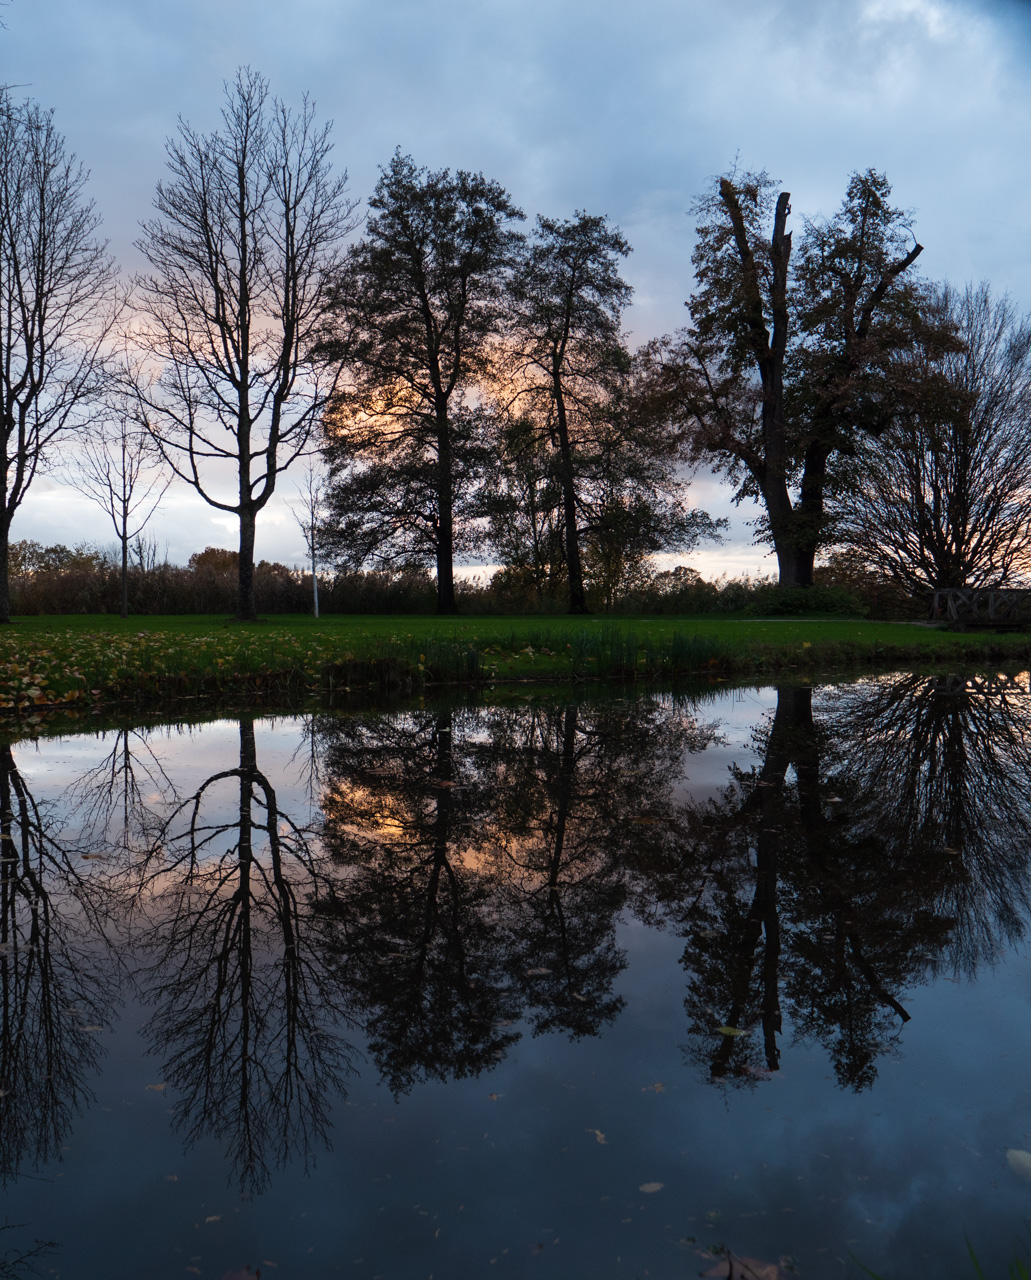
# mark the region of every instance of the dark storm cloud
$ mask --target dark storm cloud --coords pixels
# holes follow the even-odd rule
[[[92,188],[119,259],[134,266],[131,243],[163,168],[163,142],[180,114],[201,129],[216,126],[222,82],[245,62],[262,71],[287,102],[309,91],[324,117],[334,117],[338,161],[350,170],[354,194],[367,197],[395,145],[429,166],[480,169],[504,183],[528,212],[567,216],[577,207],[609,214],[637,249],[627,271],[638,292],[629,324],[639,341],[682,323],[690,281],[690,200],[737,157],[744,168],[765,168],[792,191],[795,215],[834,211],[850,171],[873,166],[889,173],[899,204],[915,209],[925,274],[962,280],[985,277],[1031,304],[1031,275],[1023,249],[1028,182],[1020,162],[1030,121],[1027,6],[931,0],[755,0],[640,0],[633,6],[585,0],[294,0],[182,0],[174,4],[135,0],[15,0],[0,38],[0,76],[57,109],[59,125],[93,174]]]

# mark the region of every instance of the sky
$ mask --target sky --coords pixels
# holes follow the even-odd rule
[[[793,220],[835,211],[852,170],[886,171],[897,203],[914,213],[924,276],[956,282],[985,279],[1031,309],[1031,264],[1026,227],[1031,177],[1024,162],[1031,119],[1031,0],[635,0],[327,0],[9,0],[0,34],[0,80],[55,111],[56,124],[91,176],[89,185],[113,253],[128,276],[143,265],[133,244],[165,168],[164,144],[181,118],[204,132],[218,127],[223,84],[244,64],[267,76],[273,93],[292,106],[308,93],[321,120],[333,120],[334,162],[349,173],[350,194],[364,202],[396,146],[426,167],[476,170],[503,184],[529,216],[570,217],[577,209],[608,215],[635,247],[625,272],[636,293],[626,321],[633,345],[685,324],[684,300],[691,294],[692,199],[731,165],[766,170],[792,194]],[[50,475],[37,480],[15,520],[11,535],[44,543],[114,540],[102,512]],[[749,507],[733,508],[726,485],[702,474],[692,481],[691,502],[733,521],[728,542],[687,557],[705,575],[773,572],[774,561],[752,542]],[[147,530],[174,563],[207,545],[236,546],[236,523],[185,489],[171,490]],[[257,556],[293,564],[303,561],[303,541],[290,511],[301,478],[288,475],[258,523]]]

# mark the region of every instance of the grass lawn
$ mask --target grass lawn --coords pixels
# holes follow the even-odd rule
[[[258,625],[235,624],[215,616],[147,616],[122,620],[107,614],[25,618],[0,631],[0,710],[9,713],[56,705],[116,700],[153,703],[183,697],[234,695],[292,690],[315,691],[354,686],[405,687],[437,682],[610,678],[683,674],[742,675],[789,669],[827,671],[876,666],[882,669],[937,662],[994,663],[1031,657],[1031,638],[1024,634],[952,633],[914,625],[836,618],[730,618],[717,616],[638,618],[548,616],[439,618],[423,615],[333,615],[317,620],[305,615],[275,616]]]

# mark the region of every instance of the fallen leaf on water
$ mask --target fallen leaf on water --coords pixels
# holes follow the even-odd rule
[[[664,1184],[660,1182],[647,1182],[639,1186],[639,1191],[646,1194],[651,1194],[659,1191],[663,1188]]]
[[[526,976],[536,977],[537,976],[546,976],[551,974],[552,970],[549,968],[535,968],[526,970]]]
[[[221,1220],[221,1214],[217,1215],[211,1215],[205,1218],[205,1223],[209,1223],[216,1222]]]
[[[97,1032],[104,1031],[106,1028],[100,1025],[87,1025],[78,1029],[89,1032]]]
[[[108,860],[108,855],[97,853],[87,853],[82,855],[82,860]]]
[[[1006,1155],[1007,1161],[1011,1169],[1020,1177],[1031,1180],[1031,1152],[1019,1149],[1006,1149]]]
[[[158,1092],[162,1092],[167,1086],[166,1081],[158,1084],[148,1084],[146,1087],[147,1090]]]
[[[178,1182],[178,1176],[173,1174],[171,1175],[165,1175],[164,1180],[171,1182]]]
[[[490,1093],[488,1096],[490,1101],[497,1101],[500,1095],[496,1093]]]
[[[607,1145],[607,1139],[604,1133],[597,1129],[588,1128],[586,1131],[595,1135],[597,1142],[602,1145]]]
[[[746,1030],[725,1025],[722,1025],[716,1028],[717,1032],[726,1036],[735,1037],[748,1034]]]
[[[737,1280],[784,1280],[785,1274],[777,1263],[763,1263],[755,1259],[738,1255],[729,1254],[727,1258],[719,1262],[716,1267],[704,1273],[704,1277],[721,1278]]]
[[[664,1092],[664,1084],[661,1082],[656,1082],[655,1084],[643,1087],[642,1091],[647,1092],[651,1091],[657,1094]]]

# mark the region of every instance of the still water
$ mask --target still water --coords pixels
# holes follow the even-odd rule
[[[0,751],[0,1180],[0,1275],[125,1280],[270,1278],[683,1277],[733,1275],[829,1277],[972,1276],[964,1232],[988,1274],[1006,1272],[1031,1210],[1031,970],[1031,704],[1027,676],[973,681],[902,675],[835,687],[734,690],[704,698],[537,695],[286,718],[259,717],[25,741]]]

